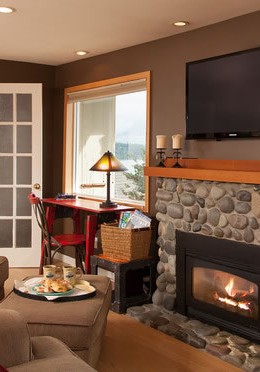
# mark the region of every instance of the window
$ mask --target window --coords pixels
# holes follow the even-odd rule
[[[65,106],[66,110],[64,158],[64,192],[73,192],[83,197],[98,199],[106,199],[106,173],[90,171],[91,166],[109,149],[127,168],[127,172],[111,172],[111,200],[140,207],[147,211],[148,207],[148,187],[146,178],[143,174],[144,165],[148,165],[149,157],[149,127],[150,73],[146,72],[69,88],[65,89]]]

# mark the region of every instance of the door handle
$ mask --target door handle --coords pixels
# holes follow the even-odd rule
[[[33,186],[34,189],[39,190],[41,187],[39,183],[35,183]]]

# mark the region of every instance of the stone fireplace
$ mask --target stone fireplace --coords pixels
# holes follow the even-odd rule
[[[236,252],[234,262],[240,256],[242,263],[247,255],[252,255],[251,247],[254,247],[253,251],[260,259],[260,201],[259,186],[253,184],[184,179],[160,177],[157,181],[157,188],[156,217],[159,222],[159,235],[158,242],[160,259],[157,266],[158,277],[157,282],[157,288],[153,296],[153,304],[162,306],[166,309],[186,313],[205,320],[202,316],[214,305],[204,296],[209,287],[202,291],[201,286],[215,278],[216,283],[228,280],[225,276],[226,269],[221,268],[220,262],[227,260],[231,253]],[[209,265],[197,265],[192,282],[198,285],[195,289],[196,297],[185,302],[186,290],[183,286],[187,279],[186,276],[176,280],[176,253],[179,249],[177,235],[181,232],[188,234],[194,257],[197,249],[198,259],[203,261],[206,252],[209,257],[216,253],[216,257]],[[255,321],[258,316],[259,287],[254,283],[259,282],[259,276],[252,279],[249,263],[246,271],[250,273],[249,276],[240,274],[238,263],[235,274],[231,269],[230,273],[234,274],[236,281],[244,279],[244,283],[239,286],[244,290],[250,292],[254,291],[254,295],[248,294],[247,296],[254,304],[250,311],[249,321],[244,322],[245,327],[255,329],[259,333],[258,325]],[[211,315],[214,319],[207,318],[208,321],[220,320],[225,327],[222,317],[224,309],[228,304],[215,306],[215,314]],[[247,310],[241,309],[240,315],[230,309],[228,317],[237,318],[238,323],[246,318],[244,314]],[[206,304],[203,311],[195,306],[191,306],[190,301],[201,302],[203,296]],[[181,267],[182,263],[178,258],[177,267],[177,274],[180,269],[186,271],[180,275],[190,275],[193,270]],[[197,241],[198,237],[207,238],[206,248],[200,250],[201,242]],[[220,303],[225,297],[223,288],[217,288],[219,291]],[[233,296],[228,295],[223,301],[231,300]],[[234,248],[236,242],[242,250]],[[255,338],[253,330],[249,336]],[[231,247],[227,245],[222,243],[231,242]],[[190,260],[188,265],[195,266]],[[213,253],[213,246],[218,248]],[[221,271],[222,279],[218,279]],[[221,250],[221,257],[217,256]],[[241,303],[240,307],[247,306]]]

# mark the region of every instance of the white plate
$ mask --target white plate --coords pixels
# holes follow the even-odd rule
[[[75,290],[73,289],[69,290],[65,292],[43,292],[41,293],[37,292],[36,288],[40,286],[40,284],[37,285],[36,285],[32,288],[32,292],[37,295],[50,296],[62,296],[70,294]]]

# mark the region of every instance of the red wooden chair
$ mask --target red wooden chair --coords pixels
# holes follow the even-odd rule
[[[37,222],[42,232],[42,245],[40,265],[39,270],[40,274],[42,274],[44,265],[48,265],[53,263],[54,256],[60,249],[66,246],[73,246],[75,249],[75,262],[77,267],[80,267],[84,274],[86,272],[85,268],[84,251],[85,253],[86,238],[85,234],[79,234],[77,233],[69,234],[54,235],[49,231],[49,227],[46,218],[45,210],[42,202],[40,198],[31,193],[29,196],[30,205],[31,204],[35,214]]]

